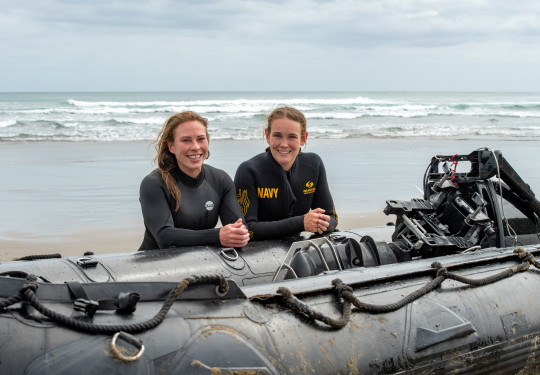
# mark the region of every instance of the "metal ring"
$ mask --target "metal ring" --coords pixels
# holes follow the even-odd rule
[[[80,266],[84,265],[87,262],[93,260],[93,258],[89,257],[79,257],[77,260],[77,264]]]
[[[91,257],[81,257],[77,259],[77,265],[83,268],[86,268],[95,267],[99,264],[98,260],[95,259]]]
[[[110,348],[115,357],[122,361],[128,362],[132,362],[137,360],[141,357],[144,352],[145,348],[141,340],[136,339],[135,337],[123,331],[118,331],[120,332],[115,333],[112,339],[110,344]],[[139,349],[138,353],[133,356],[127,356],[123,354],[117,349],[116,342],[119,336],[125,341]]]
[[[216,295],[220,297],[224,297],[226,294],[227,296],[228,290],[224,292],[222,292],[220,291],[220,287],[218,284],[215,289]]]
[[[220,255],[227,260],[232,261],[233,261],[237,260],[239,256],[238,255],[237,251],[233,248],[226,248],[221,250]],[[232,251],[233,255],[231,256],[227,255],[225,251]]]

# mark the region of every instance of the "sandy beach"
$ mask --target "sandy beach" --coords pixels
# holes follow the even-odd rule
[[[97,253],[135,251],[140,245],[144,229],[138,198],[139,181],[154,168],[152,161],[155,152],[148,142],[47,142],[31,143],[15,142],[2,144],[0,151],[0,170],[3,178],[0,184],[0,261],[7,261],[27,255],[57,253],[65,256],[82,254],[88,251]],[[540,175],[529,166],[535,161],[540,160],[539,141],[470,140],[394,139],[309,139],[305,152],[317,152],[324,160],[339,219],[339,230],[385,224],[395,219],[382,213],[386,200],[420,198],[423,172],[434,154],[448,155],[471,152],[481,146],[503,151],[505,157],[535,192],[540,191]],[[207,163],[227,171],[233,178],[237,164],[264,150],[265,144],[261,141],[217,141],[209,143],[212,155]]]

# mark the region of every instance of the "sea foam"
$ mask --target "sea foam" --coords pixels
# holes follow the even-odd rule
[[[260,139],[267,115],[276,107],[285,105],[296,107],[304,113],[308,121],[308,130],[311,138],[409,138],[414,137],[470,139],[481,138],[540,138],[540,94],[520,93],[411,93],[287,92],[249,93],[222,92],[172,93],[40,93],[17,94],[16,100],[8,94],[0,94],[0,141],[114,141],[153,140],[166,119],[173,113],[189,110],[197,112],[209,119],[209,131],[213,140],[226,139]]]

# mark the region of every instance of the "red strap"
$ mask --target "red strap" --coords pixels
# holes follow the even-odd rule
[[[451,167],[454,173],[456,172],[458,161],[453,159],[457,156],[458,156],[458,154],[454,154],[451,160],[452,160],[452,162]],[[450,180],[456,187],[457,185],[458,184],[452,181],[455,179],[455,176],[454,174]]]

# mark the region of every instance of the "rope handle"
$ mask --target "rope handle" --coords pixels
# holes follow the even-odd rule
[[[439,262],[434,262],[430,265],[436,273],[436,277],[422,287],[399,300],[393,303],[382,305],[371,304],[363,302],[354,296],[352,286],[343,283],[339,278],[332,280],[337,296],[336,304],[341,304],[342,309],[342,314],[338,319],[334,319],[314,310],[313,308],[299,299],[286,287],[279,287],[275,294],[280,295],[283,303],[292,309],[295,313],[303,315],[313,320],[317,320],[322,322],[333,328],[342,328],[349,322],[352,310],[352,305],[360,311],[372,313],[385,313],[395,311],[436,289],[446,280],[453,280],[477,287],[493,283],[521,272],[527,271],[532,264],[540,270],[540,262],[536,261],[533,255],[521,248],[517,248],[513,251],[521,261],[519,265],[511,267],[499,273],[480,279],[473,279],[450,272]]]

